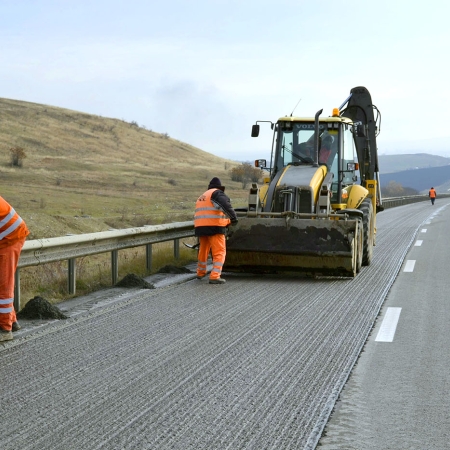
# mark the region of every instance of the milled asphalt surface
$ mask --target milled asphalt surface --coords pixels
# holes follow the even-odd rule
[[[372,265],[364,268],[355,279],[311,279],[282,276],[242,276],[225,274],[226,285],[218,286],[183,275],[163,281],[153,290],[131,289],[110,290],[60,305],[70,319],[43,323],[22,323],[25,329],[15,334],[15,340],[0,345],[2,388],[0,400],[0,430],[3,448],[34,449],[284,449],[315,448],[339,394],[353,367],[420,225],[430,213],[421,203],[385,211],[377,216],[378,236]]]

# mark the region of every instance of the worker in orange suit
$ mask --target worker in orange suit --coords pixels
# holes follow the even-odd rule
[[[436,197],[436,192],[434,188],[435,187],[431,187],[431,189],[429,191],[429,197],[431,201],[431,204],[434,205]]]
[[[0,197],[0,342],[14,339],[11,331],[16,331],[21,328],[17,321],[14,306],[14,293],[15,275],[21,251],[29,231],[24,221],[7,201]]]
[[[194,218],[195,235],[199,238],[199,246],[197,272],[197,279],[201,279],[205,277],[207,273],[207,262],[210,251],[212,253],[213,267],[209,279],[209,284],[222,284],[226,282],[221,276],[222,269],[225,261],[226,253],[226,241],[225,237],[228,226],[236,224],[238,220],[229,198],[224,192],[225,188],[221,183],[220,178],[215,177],[209,182],[208,190],[197,199]]]

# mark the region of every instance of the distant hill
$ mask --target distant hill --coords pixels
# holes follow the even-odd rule
[[[407,187],[415,189],[420,192],[425,193],[433,186],[439,191],[447,191],[450,187],[450,165],[428,168],[412,170],[408,170],[399,172],[385,174],[381,173],[380,176],[380,180],[381,186],[387,186],[389,182],[393,181],[402,185],[403,187]]]
[[[450,158],[424,153],[418,153],[416,154],[386,155],[379,155],[379,163],[380,173],[384,174],[409,170],[413,170],[427,168],[431,168],[450,165]]]

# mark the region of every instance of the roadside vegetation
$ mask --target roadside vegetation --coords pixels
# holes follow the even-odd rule
[[[111,253],[105,253],[76,259],[76,295],[70,296],[68,292],[68,265],[67,261],[63,261],[36,266],[27,267],[20,270],[21,284],[21,309],[25,306],[27,302],[37,295],[55,304],[70,298],[85,295],[112,286],[111,273]],[[143,278],[155,273],[167,266],[181,267],[195,262],[197,253],[193,250],[180,245],[180,256],[177,260],[173,255],[173,242],[153,244],[151,271],[146,270],[145,247],[138,247],[119,251],[119,281],[128,274],[134,274]],[[195,242],[194,238],[183,241],[191,244]]]
[[[10,202],[26,222],[30,230],[29,240],[118,229],[192,220],[195,201],[206,188],[211,178],[220,177],[235,207],[246,206],[248,192],[242,180],[233,180],[233,169],[241,167],[242,163],[216,156],[172,138],[165,132],[159,133],[135,122],[90,115],[70,110],[16,100],[0,99],[0,195]],[[36,295],[47,295],[49,301],[58,301],[67,298],[67,270],[66,262],[21,269],[21,305]],[[109,254],[77,260],[77,296],[111,284]],[[141,276],[146,276],[144,248],[119,251],[119,278],[131,272]],[[195,252],[189,249],[181,249],[181,261],[173,261],[173,245],[156,244],[153,256],[154,270],[169,263],[183,264],[195,258]]]
[[[401,186],[403,185],[395,181],[391,181],[385,186],[381,186],[381,191],[382,197],[397,197],[414,195],[418,195],[421,193],[417,190],[412,188]]]

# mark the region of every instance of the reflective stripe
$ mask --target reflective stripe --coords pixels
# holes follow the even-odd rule
[[[216,272],[221,273],[221,268],[214,268],[213,267],[212,272]]]
[[[215,262],[213,263],[215,266],[219,266],[222,267],[223,265],[223,263],[219,262]]]
[[[12,219],[16,212],[15,212],[14,208],[11,208],[11,211],[5,217],[5,218],[0,221],[0,228],[4,226],[6,224]]]
[[[200,207],[202,208],[197,208],[196,207],[195,212],[202,211],[217,211],[218,209],[219,208],[211,207]]]
[[[4,314],[11,313],[13,311],[13,307],[9,307],[7,308],[0,308],[0,314]]]
[[[201,215],[195,216],[194,221],[196,220],[203,219],[227,219],[227,216],[225,215],[220,215],[214,214],[216,215]]]
[[[9,298],[7,299],[0,299],[0,305],[7,305],[12,304],[14,299],[13,298]]]
[[[0,240],[10,234],[17,229],[22,222],[23,221],[21,217],[19,216],[18,218],[11,226],[1,233],[0,234]]]

